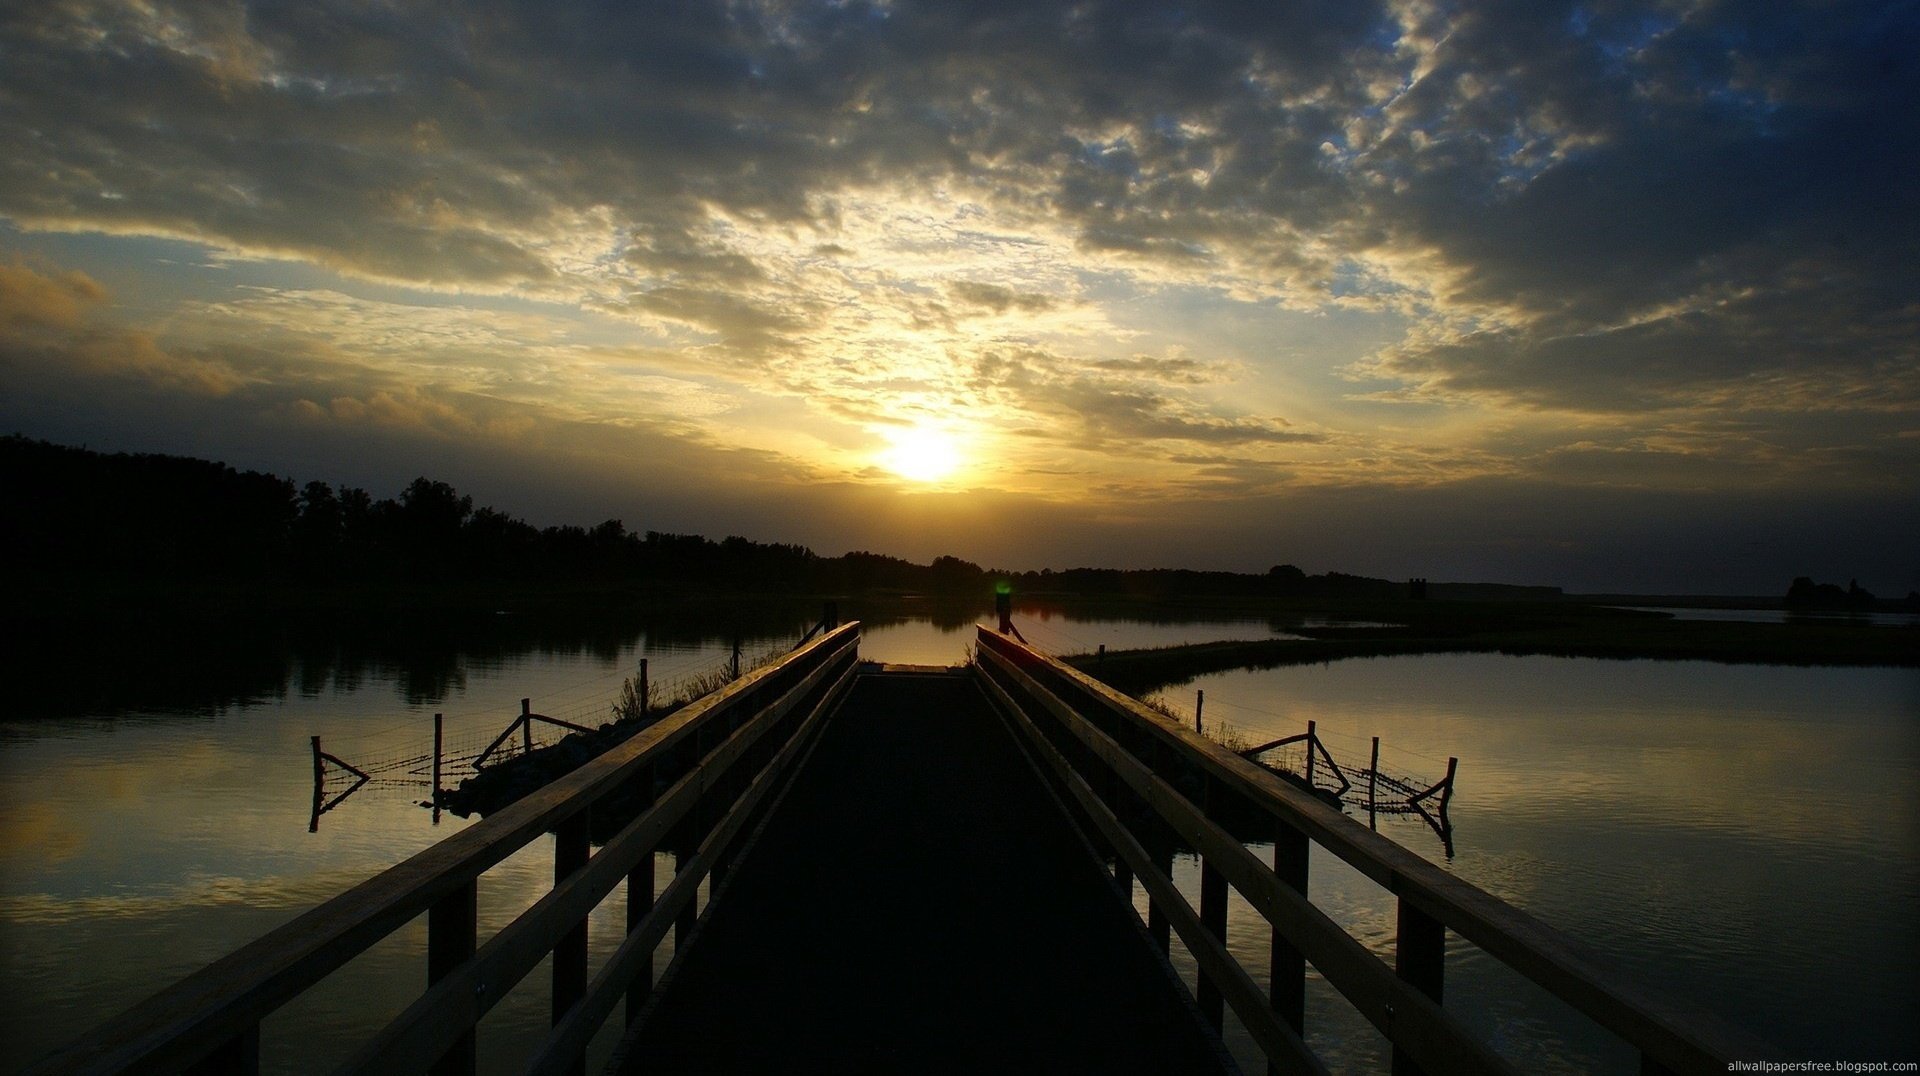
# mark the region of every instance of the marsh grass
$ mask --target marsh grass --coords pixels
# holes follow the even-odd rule
[[[1238,754],[1254,746],[1254,742],[1235,726],[1226,721],[1204,722],[1200,734],[1229,751]],[[1157,696],[1146,696],[1135,699],[1142,705],[1167,719],[1174,724],[1187,725],[1192,724],[1192,715],[1179,712],[1163,699]]]
[[[667,685],[648,683],[644,708],[641,701],[640,681],[637,675],[625,678],[619,693],[611,705],[611,715],[616,724],[639,721],[643,716],[650,721],[679,709],[733,682],[741,676],[772,663],[788,652],[785,648],[776,647],[750,660],[743,659],[738,677],[728,663],[707,671],[693,674]]]

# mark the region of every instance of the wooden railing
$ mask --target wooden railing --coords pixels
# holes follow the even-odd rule
[[[1031,647],[981,627],[976,648],[983,686],[1058,783],[1090,836],[1113,860],[1116,885],[1129,892],[1136,877],[1149,897],[1148,929],[1163,950],[1177,932],[1199,968],[1196,999],[1204,1017],[1219,1030],[1228,1004],[1278,1072],[1326,1072],[1326,1067],[1303,1042],[1305,966],[1309,962],[1392,1044],[1394,1073],[1502,1073],[1515,1067],[1470,1033],[1441,1005],[1447,928],[1578,1009],[1640,1052],[1642,1073],[1725,1073],[1730,1060],[1774,1057],[1764,1044],[1621,981],[1583,947],[1521,910],[1420,858],[1238,755]],[[1397,939],[1392,967],[1307,900],[1309,841],[1317,843],[1398,897]],[[1229,884],[1270,924],[1269,990],[1265,993],[1225,945]],[[1171,880],[1175,844],[1196,851],[1201,859],[1200,908],[1195,911]],[[1247,847],[1248,828],[1274,846],[1270,865]]]
[[[650,993],[655,951],[671,927],[682,938],[698,919],[698,885],[706,877],[724,878],[734,846],[854,677],[860,625],[850,622],[650,726],[573,773],[374,877],[148,999],[36,1067],[45,1072],[257,1071],[262,1018],[422,913],[427,915],[426,992],[351,1058],[344,1071],[470,1073],[475,1069],[475,1024],[547,955],[552,954],[552,1028],[529,1067],[536,1072],[581,1071],[588,1042],[623,999],[631,1022]],[[555,835],[555,881],[551,890],[483,945],[477,934],[477,890],[487,870],[549,831]],[[587,917],[623,878],[627,880],[626,935],[596,975],[588,976]],[[592,813],[596,805],[632,818],[592,851]],[[679,850],[674,877],[654,900],[654,853],[668,843]]]

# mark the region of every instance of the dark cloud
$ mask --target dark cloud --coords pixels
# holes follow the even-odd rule
[[[15,392],[62,382],[92,382],[91,388],[167,395],[224,396],[238,389],[245,380],[231,365],[216,358],[163,348],[150,334],[101,323],[95,313],[110,300],[106,288],[78,271],[42,272],[30,264],[0,265],[0,373]]]
[[[1185,370],[1184,360],[1118,360],[1081,364],[1041,350],[990,352],[974,361],[971,387],[979,395],[1043,419],[1042,431],[1076,447],[1150,456],[1160,456],[1163,441],[1221,445],[1280,445],[1323,442],[1326,435],[1293,429],[1279,417],[1224,417],[1207,413],[1190,400],[1169,394],[1165,386],[1167,369]]]
[[[1788,406],[1816,405],[1820,380],[1837,387],[1836,401],[1896,373],[1886,392],[1911,407],[1915,359],[1914,298],[1920,291],[1920,198],[1909,180],[1920,131],[1913,108],[1920,73],[1903,59],[1920,38],[1912,8],[1873,4],[1801,5],[1728,3],[1676,10],[1523,4],[1483,8],[1452,23],[1427,76],[1390,109],[1395,127],[1371,151],[1397,186],[1375,209],[1393,239],[1437,251],[1445,266],[1432,285],[1439,303],[1497,324],[1432,345],[1422,342],[1389,353],[1383,371],[1447,391],[1486,392],[1554,406],[1625,408],[1706,400],[1767,406],[1782,380],[1811,388]]]
[[[1219,379],[1217,369],[1191,358],[1137,355],[1128,358],[1099,360],[1090,364],[1096,369],[1132,375],[1173,384],[1198,385]]]
[[[70,0],[18,9],[8,18],[0,210],[22,222],[171,232],[409,281],[503,287],[588,286],[571,241],[609,242],[654,287],[739,289],[765,277],[761,263],[708,234],[711,215],[830,228],[838,194],[867,183],[961,178],[1069,224],[1085,249],[1185,273],[1195,268],[1279,281],[1309,302],[1332,298],[1355,267],[1432,305],[1427,316],[1499,322],[1376,368],[1390,376],[1606,406],[1639,394],[1635,363],[1581,357],[1610,369],[1561,380],[1563,364],[1537,360],[1577,334],[1634,346],[1648,317],[1676,319],[1697,379],[1723,382],[1804,365],[1754,341],[1868,324],[1884,344],[1907,329],[1920,227],[1912,147],[1920,142],[1914,12],[1899,5],[1493,3],[1458,10],[1337,3],[1285,5],[684,3],[638,7],[480,3],[461,10],[296,2],[128,8]],[[1043,310],[1049,298],[981,281],[951,287],[956,303],[998,312]],[[1887,356],[1832,347],[1822,367],[1872,374]],[[640,305],[683,310],[727,305],[670,291]],[[1659,394],[1670,379],[1655,368],[1643,391]],[[1580,397],[1584,382],[1627,387]]]
[[[955,302],[968,306],[982,308],[999,315],[1014,311],[1025,313],[1041,313],[1053,309],[1059,302],[1053,297],[1040,294],[1019,292],[1000,285],[962,280],[949,286],[948,293]]]
[[[78,327],[91,309],[107,300],[107,291],[96,281],[78,270],[42,272],[27,264],[17,262],[10,265],[0,264],[0,331],[11,333],[40,330],[71,330]]]
[[[1882,434],[1880,420],[1920,409],[1919,16],[1912,4],[1501,0],[1483,3],[789,2],[635,4],[232,2],[50,0],[0,9],[0,215],[26,228],[177,235],[250,256],[291,258],[404,284],[529,294],[679,327],[749,374],[784,362],[857,367],[855,381],[880,386],[887,331],[951,347],[950,385],[1017,412],[1016,431],[1072,448],[1182,458],[1202,484],[1257,487],[1283,472],[1255,449],[1354,440],[1229,406],[1226,367],[1169,354],[1111,358],[1158,344],[991,336],[999,319],[1063,320],[1097,308],[1089,281],[1147,299],[1184,287],[1222,304],[1281,303],[1297,311],[1391,310],[1406,335],[1352,368],[1359,396],[1612,416],[1644,441],[1520,451],[1502,465],[1595,486],[1640,469],[1695,482],[1700,455],[1675,433],[1707,416],[1748,416],[1763,426],[1749,436],[1826,469],[1913,473],[1916,439]],[[0,266],[10,390],[64,370],[253,401],[266,360],[232,347],[206,350],[100,321],[98,284],[59,270]],[[979,234],[932,231],[917,278],[888,276],[883,236],[847,224],[860,202],[947,207]],[[330,423],[434,415],[431,386],[351,377],[343,389],[292,393]],[[780,388],[836,413],[881,417],[892,402],[824,391],[833,378],[784,368]],[[1077,262],[1026,276],[979,258],[1045,242]],[[863,320],[857,348],[830,332],[833,316]],[[297,352],[282,352],[272,376],[297,382]],[[1362,469],[1388,451],[1374,444],[1347,457]]]

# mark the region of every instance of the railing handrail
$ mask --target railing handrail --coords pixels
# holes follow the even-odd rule
[[[1241,798],[1321,845],[1357,870],[1580,1011],[1664,1067],[1676,1072],[1724,1072],[1727,1060],[1774,1057],[1772,1048],[1713,1014],[1698,1011],[1625,979],[1592,950],[1536,917],[1427,861],[1254,763],[1034,647],[978,625],[979,645],[1036,663],[1080,689],[1103,706],[1162,740]]]
[[[532,841],[558,827],[711,722],[726,715],[757,688],[802,667],[831,659],[819,656],[858,638],[859,622],[851,621],[663,718],[585,764],[475,824],[441,840],[152,995],[37,1065],[32,1071],[116,1072],[139,1066],[182,1068],[249,1029],[289,1000]]]

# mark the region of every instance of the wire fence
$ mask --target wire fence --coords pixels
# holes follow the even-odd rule
[[[313,737],[315,821],[352,795],[374,792],[438,793],[490,767],[561,744],[567,737],[637,718],[620,714],[621,700],[638,700],[643,679],[650,722],[789,652],[789,646],[775,646],[756,656],[744,657],[737,642],[731,655],[718,663],[702,655],[687,655],[661,671],[648,657],[632,672],[610,671],[560,686],[538,700],[522,699],[522,711],[499,730],[497,710],[434,714],[434,725],[426,728],[418,715],[343,734]],[[337,755],[327,748],[344,746]],[[418,738],[403,736],[412,729]]]
[[[1217,719],[1206,720],[1208,705],[1272,719],[1268,727],[1299,720],[1298,716],[1224,699],[1206,697],[1203,690],[1196,690],[1191,709],[1158,692],[1138,700],[1173,720],[1195,728],[1224,747],[1347,806],[1375,815],[1417,815],[1439,835],[1449,858],[1453,853],[1453,830],[1448,814],[1458,762],[1457,758],[1440,758],[1414,750],[1384,745],[1377,736],[1368,740],[1337,734],[1330,737],[1319,732],[1316,721],[1308,720],[1305,732],[1264,742],[1250,738],[1247,730]],[[1052,657],[1068,650],[1082,654],[1094,652],[1093,647],[1057,626],[1039,623],[1024,615],[1009,618],[1024,643]],[[1347,762],[1341,762],[1327,743],[1329,738],[1339,741]],[[1351,761],[1362,750],[1367,761],[1364,765]],[[1431,777],[1432,770],[1444,766],[1444,776]]]

